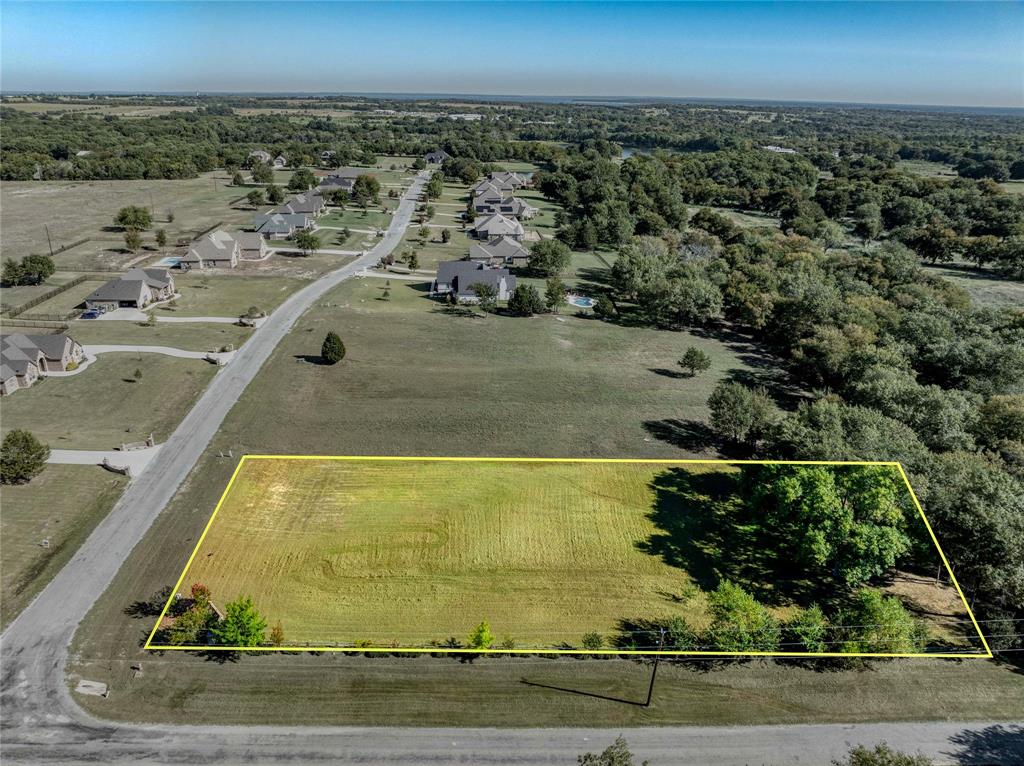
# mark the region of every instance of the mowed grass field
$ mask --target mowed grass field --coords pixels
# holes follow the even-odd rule
[[[362,640],[378,645],[425,646],[453,635],[462,639],[484,618],[498,637],[511,637],[520,648],[577,645],[585,632],[613,635],[622,619],[667,617],[680,612],[678,593],[691,587],[687,573],[640,549],[657,528],[648,517],[656,498],[651,481],[669,466],[653,463],[596,463],[246,459],[184,579],[184,589],[198,581],[210,587],[218,604],[250,594],[271,624],[281,620],[289,644],[318,646],[350,644]],[[715,470],[710,466],[697,466],[695,472]]]

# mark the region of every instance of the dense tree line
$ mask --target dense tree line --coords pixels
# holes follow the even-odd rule
[[[913,252],[897,241],[830,253],[809,238],[778,232],[733,231],[725,243],[705,230],[637,238],[622,248],[611,275],[618,316],[670,326],[691,326],[722,318],[740,326],[773,349],[812,396],[793,413],[780,415],[765,392],[732,383],[722,384],[709,401],[714,424],[730,449],[770,457],[837,460],[897,460],[906,467],[965,589],[987,619],[1021,617],[1024,600],[1024,311],[976,309],[962,290],[923,272]],[[698,312],[683,297],[707,290],[717,298]],[[721,229],[713,215],[701,217],[709,229]]]

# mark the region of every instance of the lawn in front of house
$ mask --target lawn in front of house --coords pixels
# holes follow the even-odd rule
[[[110,450],[125,442],[145,439],[152,431],[158,443],[166,440],[217,370],[216,366],[203,360],[178,358],[150,353],[117,353],[102,354],[87,368],[73,376],[58,378],[42,378],[29,388],[17,391],[4,399],[2,430],[4,434],[15,428],[27,429],[54,449]],[[141,371],[141,378],[135,379],[136,370]]]
[[[295,291],[308,284],[307,280],[289,277],[273,277],[234,273],[221,275],[198,272],[187,272],[175,275],[175,287],[179,295],[173,303],[163,304],[155,309],[158,316],[214,316],[237,317],[253,305],[268,314]]]

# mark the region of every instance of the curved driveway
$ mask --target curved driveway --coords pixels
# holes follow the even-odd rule
[[[234,727],[113,724],[92,719],[74,703],[66,685],[64,671],[74,630],[194,466],[229,410],[297,319],[327,291],[376,262],[398,244],[415,208],[415,199],[426,180],[420,176],[403,199],[384,238],[371,251],[295,293],[278,308],[216,376],[143,475],[130,485],[120,500],[65,567],[0,636],[2,659],[2,728],[4,761],[67,763],[248,763],[257,762],[393,764],[572,764],[580,751],[601,751],[618,734],[617,730],[569,729],[457,729],[333,727]],[[1024,735],[1020,728],[989,724],[923,723],[744,727],[657,727],[624,731],[635,753],[659,766],[670,764],[827,763],[855,744],[886,740],[899,749],[922,751],[943,763],[961,762],[962,742],[976,732],[979,739],[1003,742],[1007,763],[1024,761]]]

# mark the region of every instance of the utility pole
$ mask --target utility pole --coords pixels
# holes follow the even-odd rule
[[[660,630],[661,636],[658,650],[659,654],[655,655],[655,659],[650,680],[646,701],[643,706],[646,708],[650,706],[651,704],[653,692],[658,666],[660,659],[660,653],[663,649],[665,641],[665,630],[662,626]]]
[[[44,229],[45,227],[47,237],[50,256],[52,259],[53,253],[52,243],[48,227],[49,226],[44,224]]]

